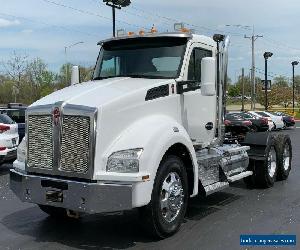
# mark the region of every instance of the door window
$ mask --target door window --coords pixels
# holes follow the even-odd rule
[[[207,50],[199,48],[194,48],[191,55],[189,64],[188,73],[188,80],[193,81],[195,81],[200,84],[201,80],[201,62],[203,58],[208,57],[212,57],[212,51]]]

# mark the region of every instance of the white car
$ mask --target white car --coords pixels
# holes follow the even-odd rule
[[[261,118],[267,118],[268,120],[269,131],[273,130],[274,128],[275,130],[275,125],[271,118],[272,117],[269,117],[265,115],[258,114],[258,111],[247,111],[256,117]]]
[[[14,122],[11,118],[6,115],[2,114],[0,114],[0,163],[5,162],[3,161],[13,160],[16,158],[17,154],[17,148],[19,143],[18,124]]]
[[[278,116],[266,111],[257,111],[255,112],[264,117],[271,118],[271,119],[273,122],[275,126],[274,129],[283,129],[284,127],[283,117],[282,116]]]

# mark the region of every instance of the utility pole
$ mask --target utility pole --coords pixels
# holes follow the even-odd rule
[[[255,71],[255,42],[258,38],[262,38],[264,36],[260,35],[255,35],[254,29],[254,25],[252,31],[252,36],[250,37],[245,35],[244,38],[250,39],[251,40],[252,54],[252,61],[251,78],[252,85],[251,92],[251,109],[254,110],[255,110],[256,96],[256,88]]]
[[[241,111],[244,111],[244,103],[245,94],[245,90],[244,86],[245,88],[244,83],[244,68],[242,68],[242,75],[241,79],[242,83],[242,107]]]

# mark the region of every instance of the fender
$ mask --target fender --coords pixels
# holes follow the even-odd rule
[[[194,179],[193,197],[198,193],[198,167],[194,148],[189,136],[184,127],[175,120],[170,117],[162,115],[151,115],[138,120],[125,130],[112,144],[105,153],[103,161],[107,162],[108,157],[114,152],[122,150],[137,148],[143,148],[143,152],[140,159],[140,171],[138,174],[141,178],[142,175],[149,175],[150,177],[147,183],[147,190],[144,190],[143,194],[144,198],[144,205],[150,202],[153,185],[157,170],[163,157],[168,149],[173,145],[177,143],[183,144],[189,152],[193,163]],[[130,175],[137,176],[137,174],[126,174],[125,173],[123,181],[126,181]],[[121,178],[122,174],[117,174],[118,178],[118,181],[122,181]],[[138,187],[135,191],[139,192]],[[143,191],[143,188],[139,189]]]

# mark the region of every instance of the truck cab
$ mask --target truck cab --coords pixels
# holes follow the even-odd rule
[[[160,33],[152,32],[135,35],[116,37],[99,42],[100,49],[92,80],[88,82],[76,84],[55,92],[33,103],[26,111],[26,136],[20,145],[19,156],[11,173],[11,188],[21,200],[38,204],[42,210],[51,215],[64,214],[75,217],[83,213],[97,213],[121,211],[138,208],[142,219],[148,230],[158,237],[164,238],[176,232],[179,228],[185,214],[188,198],[201,193],[207,195],[227,187],[230,182],[244,178],[252,178],[255,171],[249,162],[250,158],[260,162],[266,162],[263,168],[268,169],[267,163],[273,162],[273,175],[269,174],[266,185],[271,186],[275,179],[280,164],[277,159],[281,149],[275,145],[275,140],[268,135],[251,157],[247,152],[250,148],[248,141],[253,141],[253,136],[249,136],[245,143],[224,144],[224,114],[228,40],[224,36],[218,35],[213,38],[194,34],[187,30],[168,33]],[[283,139],[288,150],[287,157],[291,157],[291,145],[289,139]]]

